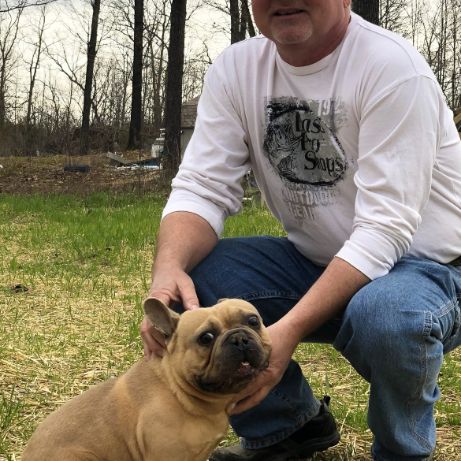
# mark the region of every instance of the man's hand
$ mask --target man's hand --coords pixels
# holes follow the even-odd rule
[[[268,328],[273,344],[269,368],[263,372],[241,393],[237,402],[231,413],[236,414],[244,411],[258,404],[281,379],[288,365],[290,359],[299,342],[331,318],[340,315],[353,295],[361,288],[369,282],[369,278],[345,261],[335,256],[321,276],[297,304],[283,317],[279,321]]]
[[[267,328],[270,337],[272,342],[272,350],[268,368],[262,371],[239,395],[235,405],[229,413],[231,415],[237,414],[245,411],[259,404],[280,381],[287,368],[289,363],[299,341],[288,333],[282,321],[280,321]]]
[[[217,243],[217,236],[210,224],[203,218],[193,213],[185,212],[174,212],[164,217],[160,225],[156,248],[156,254],[152,272],[152,284],[147,297],[156,297],[169,307],[174,302],[180,302],[185,310],[197,309],[199,303],[193,282],[187,273],[208,255]],[[144,345],[144,352],[146,356],[154,355],[163,355],[165,347],[164,338],[158,338],[149,320],[144,318],[141,327],[141,334]]]
[[[199,305],[194,285],[190,277],[183,270],[169,270],[164,273],[160,271],[155,272],[151,287],[147,296],[159,299],[168,307],[173,302],[180,302],[186,310],[191,310],[199,307]],[[162,356],[164,354],[166,345],[162,334],[155,330],[149,319],[145,316],[140,326],[140,330],[144,348],[144,354],[147,358],[152,355]]]
[[[186,272],[180,268],[176,269],[165,266],[160,269],[154,270],[152,284],[148,293],[148,297],[154,297],[159,299],[167,306],[174,302],[178,302],[182,304],[185,310],[191,310],[199,307],[199,303],[194,284],[192,280]]]

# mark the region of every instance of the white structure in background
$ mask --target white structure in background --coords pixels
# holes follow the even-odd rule
[[[197,107],[199,96],[191,100],[184,103],[181,109],[181,158],[184,154],[185,150],[194,130],[197,113]],[[165,129],[161,128],[159,138],[158,136],[152,145],[151,150],[151,157],[159,160],[163,154],[165,138]]]
[[[181,112],[181,158],[183,157],[185,150],[195,128],[195,123],[197,115],[197,107],[199,99],[199,96],[198,96],[186,102],[182,105]]]
[[[152,144],[151,153],[151,157],[155,159],[160,159],[163,153],[165,137],[165,129],[161,127],[159,137],[155,139],[154,143]]]

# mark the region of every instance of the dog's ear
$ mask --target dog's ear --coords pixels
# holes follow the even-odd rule
[[[161,333],[167,341],[171,337],[175,330],[180,317],[181,316],[172,310],[157,298],[148,298],[143,302],[144,310],[146,315],[152,323],[155,329]]]

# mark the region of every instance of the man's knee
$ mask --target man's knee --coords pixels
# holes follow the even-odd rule
[[[435,351],[438,346],[431,337],[432,325],[432,316],[421,308],[412,296],[391,290],[384,284],[369,284],[353,297],[346,309],[340,331],[335,341],[335,346],[369,382],[373,373],[382,373],[391,372],[394,376],[398,376],[398,370],[402,371],[402,379],[405,374],[405,370],[411,370],[416,380],[420,372],[420,367],[425,366],[426,357],[420,352],[426,349],[426,345],[432,342]],[[412,367],[407,365],[412,360]],[[409,379],[408,374],[404,379]]]

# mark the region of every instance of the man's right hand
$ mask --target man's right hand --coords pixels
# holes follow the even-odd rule
[[[156,297],[169,307],[174,302],[181,303],[185,310],[191,310],[200,307],[194,284],[187,273],[208,255],[217,243],[218,239],[213,229],[205,219],[193,213],[185,212],[173,212],[162,219],[157,240],[155,259],[152,272],[152,284],[148,293],[148,297]],[[148,319],[144,318],[141,327],[141,334],[144,346],[144,352],[146,356],[157,355],[163,355],[166,345],[163,337],[159,336]]]
[[[192,279],[182,270],[172,270],[170,269],[165,271],[155,270],[152,284],[147,296],[149,298],[156,298],[162,301],[165,305],[170,306],[174,301],[182,304],[185,310],[191,310],[199,307],[199,303]],[[147,357],[154,355],[163,356],[166,346],[163,335],[154,328],[147,316],[144,316],[140,329],[142,339],[144,348],[144,355]]]

